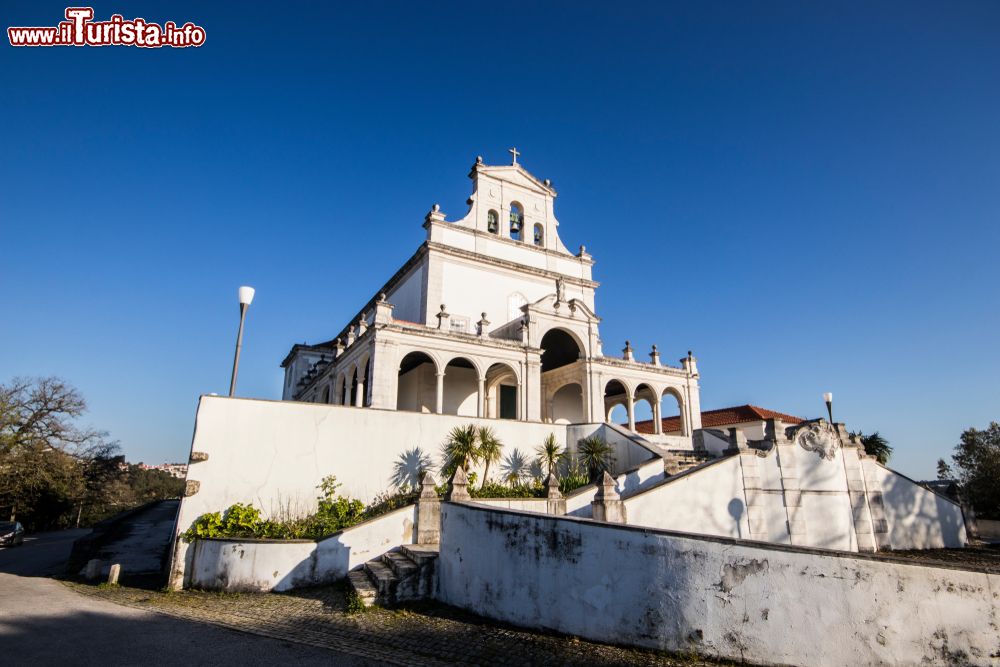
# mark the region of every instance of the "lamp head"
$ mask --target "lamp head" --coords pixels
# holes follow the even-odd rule
[[[255,294],[255,290],[253,287],[245,286],[241,286],[239,289],[239,301],[241,305],[250,305],[253,299]]]
[[[823,394],[823,398],[824,402],[828,403],[832,403],[833,394],[830,392],[826,392]]]

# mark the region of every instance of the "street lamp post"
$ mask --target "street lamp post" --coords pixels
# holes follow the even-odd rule
[[[826,404],[827,409],[830,423],[833,424],[832,411],[832,404],[833,394],[830,392],[826,392],[823,394],[823,398]]]
[[[242,286],[239,288],[240,320],[236,346],[229,393],[230,398],[234,396],[243,335],[246,312],[253,299],[255,292],[254,288],[247,286]]]

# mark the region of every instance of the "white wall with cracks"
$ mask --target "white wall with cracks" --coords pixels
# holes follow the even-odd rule
[[[547,629],[593,640],[675,651],[687,651],[759,664],[816,666],[941,664],[1000,665],[1000,575],[988,572],[928,566],[882,556],[753,543],[492,508],[470,504],[444,503],[438,576],[440,601],[515,625]]]

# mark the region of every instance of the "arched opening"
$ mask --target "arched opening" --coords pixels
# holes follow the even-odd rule
[[[543,351],[541,358],[541,373],[545,373],[575,362],[580,358],[582,350],[572,335],[561,329],[551,329],[543,335],[540,345]]]
[[[523,233],[524,219],[523,208],[518,202],[512,202],[510,206],[510,237],[515,240],[519,241],[523,240]]]
[[[489,233],[495,234],[499,234],[500,229],[499,222],[499,213],[495,210],[489,210],[487,218],[487,228]]]
[[[519,404],[518,381],[516,373],[509,365],[501,363],[495,363],[489,367],[486,374],[485,389],[485,408],[484,415],[489,418],[508,419],[519,419]]]
[[[550,405],[549,414],[550,421],[557,424],[567,424],[580,423],[584,422],[583,399],[583,392],[581,384],[574,382],[561,387],[553,394]]]
[[[624,383],[618,380],[611,380],[605,384],[604,401],[606,420],[608,423],[623,424],[629,424],[628,414],[629,400],[630,394]],[[621,411],[615,410],[619,406],[623,406],[624,418]]]
[[[627,428],[628,422],[628,416],[626,407],[623,403],[619,403],[612,406],[608,412],[607,419],[606,418],[607,423],[613,423]]]
[[[328,405],[331,401],[331,387],[328,383],[324,388],[322,392],[321,398],[321,402]]]
[[[422,352],[409,352],[401,361],[397,381],[397,397],[396,410],[430,413],[435,412],[437,388],[436,365],[430,356]]]
[[[654,420],[659,412],[656,407],[659,400],[659,395],[649,384],[640,384],[637,388],[635,393],[633,410],[635,423],[637,424],[637,431],[644,433],[653,433],[658,432],[655,428]]]
[[[687,436],[691,435],[684,408],[683,398],[675,388],[667,388],[663,393],[660,400],[660,411],[663,416],[662,421],[663,427],[662,432],[667,435],[682,435]]]
[[[364,366],[364,374],[361,380],[363,383],[360,389],[361,393],[362,405],[365,407],[370,407],[371,403],[372,364],[370,356],[366,360]]]
[[[536,223],[533,228],[533,241],[534,245],[540,247],[544,246],[544,229],[543,225]]]
[[[444,370],[443,389],[443,414],[474,417],[478,415],[477,403],[478,399],[478,373],[473,363],[467,359],[459,357],[449,361]]]
[[[351,377],[349,393],[349,405],[354,406],[358,405],[357,401],[359,384],[359,376],[358,369],[355,367],[352,372]]]

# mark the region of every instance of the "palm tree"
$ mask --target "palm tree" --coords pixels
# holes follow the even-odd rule
[[[545,468],[546,475],[550,475],[554,473],[558,465],[563,459],[565,455],[565,450],[556,440],[554,434],[549,434],[543,443],[536,449],[539,464]]]
[[[876,458],[880,464],[886,465],[892,453],[893,449],[885,438],[877,431],[867,436],[860,432],[850,434],[860,439],[865,451],[865,453]]]
[[[478,433],[478,438],[479,442],[478,451],[479,459],[483,461],[485,465],[481,488],[485,487],[487,480],[490,465],[499,461],[501,457],[503,446],[502,442],[498,439],[492,429],[484,426],[479,428]]]
[[[595,435],[578,441],[578,451],[580,464],[586,468],[590,481],[594,482],[606,470],[610,472],[615,461],[614,454],[614,448],[599,436]]]
[[[464,426],[457,426],[452,429],[443,447],[444,459],[443,474],[449,478],[459,466],[468,471],[470,464],[475,464],[480,459],[477,428],[472,424]]]

